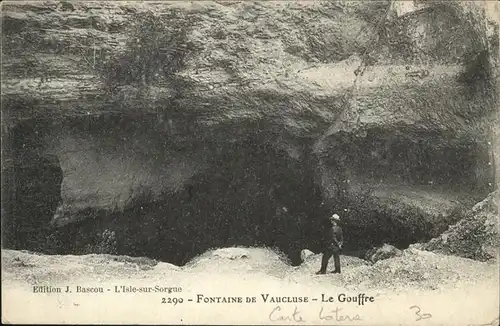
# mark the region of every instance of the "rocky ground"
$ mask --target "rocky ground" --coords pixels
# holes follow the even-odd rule
[[[41,321],[46,322],[145,322],[194,323],[214,321],[228,323],[267,323],[278,315],[273,309],[279,306],[283,316],[292,315],[296,306],[306,324],[335,323],[336,318],[359,317],[355,324],[410,324],[416,322],[418,309],[433,316],[420,320],[421,324],[479,325],[492,322],[498,315],[498,265],[494,261],[482,262],[409,248],[400,255],[371,264],[359,258],[341,256],[343,274],[314,275],[320,264],[321,255],[311,255],[299,266],[291,266],[278,254],[271,250],[262,248],[224,248],[207,252],[181,267],[145,258],[105,255],[63,256],[49,256],[21,251],[3,250],[2,256],[3,322]],[[115,293],[114,287],[119,285],[146,286],[156,285],[182,287],[182,293],[163,294],[159,293],[135,294]],[[104,288],[104,294],[82,293],[68,295],[64,293],[32,293],[34,285],[59,286],[64,290],[66,285],[87,287],[99,286]],[[207,296],[257,296],[257,303],[224,305],[196,303],[198,293]],[[374,297],[376,304],[361,306],[350,303],[322,303],[322,294],[334,297],[336,302],[340,293],[355,296],[362,293]],[[264,303],[261,294],[273,296],[307,296],[319,301],[306,303]],[[161,303],[162,297],[184,298],[184,302],[175,306]],[[333,320],[320,319],[319,312],[321,308],[331,313]],[[341,309],[341,314],[332,312],[337,308]]]
[[[348,321],[353,324],[382,325],[407,325],[416,323],[430,325],[498,325],[499,279],[498,192],[494,192],[467,212],[462,220],[448,228],[441,236],[424,243],[411,245],[408,249],[400,250],[387,244],[367,252],[365,259],[349,256],[341,256],[342,274],[315,275],[321,263],[321,255],[306,249],[302,250],[300,266],[292,266],[285,255],[269,248],[239,247],[212,249],[192,259],[186,265],[178,266],[148,258],[101,254],[81,255],[45,255],[28,251],[2,250],[2,316],[4,322],[90,323],[94,322],[117,323],[236,323],[268,324],[273,323],[337,324]],[[126,292],[123,287],[167,287],[172,292],[157,292],[141,293]],[[374,302],[361,305],[339,301],[344,296],[357,298],[361,295],[373,298]],[[242,296],[243,303],[205,303],[204,299]],[[309,302],[269,302],[272,298],[294,297],[308,298]],[[77,287],[102,289],[102,293],[79,291]],[[45,293],[50,288],[61,288],[61,293]],[[255,303],[246,303],[246,297],[255,297]],[[68,285],[72,293],[64,293]],[[330,260],[330,271],[334,264]]]

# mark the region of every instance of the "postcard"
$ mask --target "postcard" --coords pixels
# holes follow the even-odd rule
[[[2,175],[2,323],[9,324],[350,325],[499,325],[499,178],[500,173],[499,46],[500,3],[495,1],[419,0],[343,1],[4,1],[1,6],[2,30],[1,95]]]

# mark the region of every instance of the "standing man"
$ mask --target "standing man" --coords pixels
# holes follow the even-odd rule
[[[315,274],[325,274],[329,260],[332,255],[334,256],[334,262],[335,268],[332,273],[341,273],[340,258],[339,254],[342,249],[343,243],[343,233],[341,227],[337,223],[341,220],[338,214],[334,214],[326,220],[321,230],[322,253],[323,254],[322,258],[321,269]]]

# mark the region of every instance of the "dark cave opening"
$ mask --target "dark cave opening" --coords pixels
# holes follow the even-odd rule
[[[318,237],[320,220],[335,212],[341,214],[345,237],[345,254],[363,257],[365,252],[384,243],[389,243],[401,249],[430,236],[432,227],[424,223],[414,226],[412,221],[421,219],[418,212],[405,212],[408,218],[394,217],[392,212],[383,210],[370,200],[355,200],[343,197],[341,193],[327,199],[318,181],[318,156],[305,150],[300,157],[291,157],[286,151],[271,144],[272,134],[246,132],[244,137],[232,142],[222,137],[218,140],[211,140],[205,148],[215,153],[209,163],[210,168],[195,176],[180,191],[165,193],[158,199],[153,199],[146,194],[134,200],[119,212],[91,209],[80,212],[82,221],[57,228],[52,227],[50,222],[61,199],[62,171],[56,158],[44,154],[42,140],[45,129],[34,123],[21,125],[12,132],[11,141],[13,162],[7,183],[9,198],[4,199],[6,209],[2,214],[5,248],[24,249],[51,254],[78,254],[101,253],[135,256],[144,256],[180,265],[209,249],[233,246],[270,247],[283,252],[293,265],[301,264],[300,251],[305,248],[319,253]],[[395,178],[411,186],[423,184],[430,178],[448,188],[469,186],[472,192],[485,191],[485,180],[478,180],[473,168],[488,161],[486,147],[468,143],[458,149],[449,146],[439,151],[433,149],[433,144],[404,141],[390,133],[369,131],[363,139],[346,139],[330,153],[337,159],[343,156],[344,162],[329,167],[337,180],[347,179],[346,171],[359,178],[380,179],[390,182]],[[442,166],[452,154],[455,165]],[[141,126],[135,123],[128,132],[135,134]],[[301,148],[311,148],[305,142]],[[442,176],[444,170],[449,174]]]
[[[2,244],[4,248],[44,251],[46,247],[46,239],[53,231],[49,226],[56,208],[61,201],[61,186],[63,175],[57,156],[43,154],[43,135],[47,130],[43,125],[30,121],[17,125],[7,137],[10,148],[5,149],[6,157],[2,159],[2,177],[3,181],[2,198]]]
[[[52,251],[59,253],[80,253],[102,252],[135,256],[144,256],[181,265],[209,249],[234,246],[269,247],[283,252],[293,265],[300,264],[300,253],[303,248],[317,248],[314,223],[320,216],[318,209],[322,200],[321,192],[315,184],[312,164],[289,157],[286,152],[281,152],[252,138],[245,141],[236,143],[226,143],[219,148],[219,154],[211,163],[212,168],[197,176],[179,192],[164,194],[161,200],[152,201],[148,198],[138,198],[122,212],[116,213],[88,210],[86,219],[78,223],[68,225],[59,229],[54,243],[58,249]],[[109,239],[110,231],[114,239]]]

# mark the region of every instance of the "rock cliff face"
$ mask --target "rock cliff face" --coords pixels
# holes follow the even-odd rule
[[[497,8],[488,3],[424,2],[299,1],[295,2],[79,2],[46,2],[6,3],[3,8],[2,151],[4,188],[2,219],[6,229],[5,246],[49,251],[142,254],[179,263],[209,247],[239,244],[277,246],[298,262],[301,247],[314,247],[316,218],[335,210],[342,215],[347,233],[348,251],[385,243],[401,246],[436,236],[461,217],[460,212],[495,189],[494,136],[497,131],[491,122],[497,117],[498,24],[493,21]]]
[[[499,255],[500,242],[498,213],[498,202],[500,198],[500,193],[497,191],[492,193],[482,201],[475,205],[472,209],[468,211],[464,219],[449,227],[444,233],[425,244],[416,244],[415,246],[423,249],[450,255],[455,255],[467,258],[483,261],[494,259],[498,261]]]

